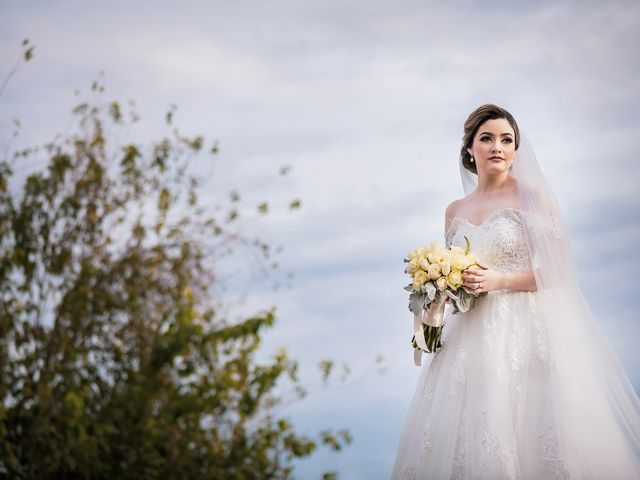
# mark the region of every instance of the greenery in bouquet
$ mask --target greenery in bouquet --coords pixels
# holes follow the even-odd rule
[[[411,341],[414,348],[421,348],[430,353],[441,347],[442,322],[436,311],[444,308],[444,304],[449,298],[453,308],[452,313],[465,312],[472,308],[478,297],[486,295],[487,291],[477,294],[463,285],[462,274],[464,270],[478,264],[478,259],[471,251],[469,239],[465,235],[466,249],[454,245],[448,249],[440,247],[436,242],[432,242],[427,246],[421,246],[410,252],[404,260],[407,264],[405,271],[411,278],[411,282],[403,288],[410,292],[409,301],[409,310],[417,317],[422,318],[422,311],[425,309],[427,320],[422,324],[425,342],[418,342],[414,335]]]

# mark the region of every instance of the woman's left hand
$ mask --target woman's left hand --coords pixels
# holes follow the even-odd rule
[[[486,292],[503,288],[503,274],[492,269],[485,264],[479,262],[476,266],[465,269],[462,276],[464,285],[472,292],[476,295],[483,292]]]

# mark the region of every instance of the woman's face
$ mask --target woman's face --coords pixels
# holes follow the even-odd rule
[[[482,173],[487,174],[494,175],[509,169],[512,163],[515,152],[515,133],[508,120],[501,118],[497,119],[490,119],[481,124],[474,137],[471,148],[466,149],[474,157],[477,170],[479,175]]]

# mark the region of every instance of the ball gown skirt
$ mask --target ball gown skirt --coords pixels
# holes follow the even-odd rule
[[[539,307],[538,292],[495,290],[480,298],[470,311],[453,315],[449,304],[445,313],[442,348],[436,355],[428,354],[422,367],[415,393],[402,431],[393,472],[393,479],[640,479],[639,455],[634,442],[620,426],[615,413],[595,378],[571,361],[560,343],[554,342],[548,328],[550,319],[545,317]],[[518,210],[507,208],[496,211],[479,226],[456,217],[446,235],[446,245],[465,246],[464,235],[470,239],[473,252],[492,268],[501,271],[520,271],[532,269]]]

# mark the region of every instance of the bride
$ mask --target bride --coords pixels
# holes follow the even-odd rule
[[[480,263],[464,271],[463,284],[475,293],[486,292],[468,312],[455,314],[445,305],[442,348],[424,364],[402,433],[393,472],[393,479],[640,479],[640,402],[617,357],[581,292],[569,245],[569,236],[552,190],[541,171],[533,151],[509,112],[493,104],[484,104],[472,112],[465,123],[460,159],[460,171],[466,196],[449,204],[445,213],[445,239],[447,247],[455,245],[465,248],[465,235]]]

